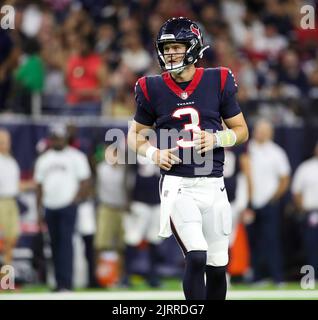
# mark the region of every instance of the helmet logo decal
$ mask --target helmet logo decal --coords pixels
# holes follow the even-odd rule
[[[200,37],[200,32],[198,28],[194,26],[196,25],[192,24],[191,24],[190,28],[191,32],[195,34],[199,39]]]

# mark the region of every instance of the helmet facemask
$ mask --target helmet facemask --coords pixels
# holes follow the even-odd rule
[[[191,20],[187,18],[183,17],[176,17],[168,20],[162,25],[158,33],[156,42],[156,46],[159,63],[161,68],[165,71],[177,73],[181,72],[189,65],[195,64],[199,58],[202,58],[204,50],[209,47],[203,45],[203,39],[201,31],[197,24]],[[181,43],[185,45],[186,49],[183,59],[179,62],[175,64],[168,62],[172,59],[167,59],[163,49],[165,43],[170,43]]]
[[[187,54],[188,49],[187,48],[186,51],[179,53],[164,53],[164,45],[168,43],[181,43],[186,45],[186,48],[188,47],[186,43],[181,42],[177,42],[165,41],[166,42],[162,42],[157,45],[157,51],[161,67],[166,71],[173,73],[180,74],[185,68],[188,64],[186,62],[185,58]],[[182,55],[182,57],[181,61],[176,63],[176,62],[171,61],[171,62],[168,60],[172,60],[177,57],[181,57]]]

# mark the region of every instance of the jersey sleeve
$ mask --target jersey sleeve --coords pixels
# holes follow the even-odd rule
[[[228,69],[222,68],[220,72],[223,73],[225,82],[224,83],[223,91],[221,97],[221,103],[220,112],[223,119],[227,119],[235,116],[239,114],[241,111],[240,107],[236,99],[237,87],[237,85],[234,77],[230,69]],[[222,82],[222,74],[221,76],[221,84]]]
[[[290,175],[291,170],[289,162],[288,157],[285,151],[281,149],[278,149],[278,158],[276,162],[277,166],[277,172],[280,177]]]
[[[300,193],[301,193],[302,190],[304,186],[303,179],[303,173],[302,166],[300,166],[300,167],[296,169],[292,182],[291,187],[291,191],[293,194]]]
[[[34,175],[34,179],[37,184],[42,184],[44,179],[44,172],[42,163],[41,158],[42,157],[38,158],[35,164]]]
[[[77,175],[79,180],[81,181],[90,178],[91,174],[91,172],[88,160],[85,154],[78,152],[76,162]]]
[[[137,81],[135,88],[135,98],[137,106],[136,108],[136,112],[134,118],[135,121],[144,125],[151,126],[154,124],[156,118],[148,96],[146,85],[146,78],[142,78]]]

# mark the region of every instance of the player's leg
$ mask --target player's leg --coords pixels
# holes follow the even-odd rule
[[[115,252],[117,252],[119,257],[118,262],[118,269],[121,280],[123,277],[125,268],[124,263],[125,265],[125,250],[124,233],[123,218],[125,214],[128,214],[122,209],[117,209],[116,211],[115,209],[114,222],[114,239],[113,237],[114,244],[114,248]]]
[[[97,287],[97,282],[95,274],[96,264],[96,260],[94,246],[94,235],[96,231],[95,213],[95,209],[94,205],[92,201],[87,201],[79,205],[78,209],[77,218],[77,230],[81,236],[84,243],[85,253],[85,257],[87,262],[88,270],[88,282],[87,286],[91,288]]]
[[[15,247],[17,242],[17,238],[6,238],[6,236],[3,240],[3,253],[4,251],[3,257],[3,261],[4,265],[11,265],[13,260],[13,251]]]
[[[278,204],[268,204],[263,210],[263,217],[262,231],[264,236],[263,241],[262,252],[264,252],[266,259],[266,263],[268,267],[271,277],[276,284],[279,284],[283,282],[283,272],[282,253],[280,237],[280,217]],[[272,248],[269,251],[268,248]]]
[[[73,243],[73,236],[75,231],[75,227],[77,212],[77,206],[73,204],[69,206],[60,210],[61,218],[58,233],[59,240],[58,253],[57,253],[59,258],[58,263],[61,285],[62,289],[66,289],[69,290],[73,289],[73,254],[74,250]]]
[[[208,245],[206,272],[206,298],[209,300],[225,300],[227,291],[226,268],[228,260],[229,236],[231,232],[231,208],[225,193],[219,190],[219,189],[216,185],[214,192],[216,193],[215,200],[212,206],[204,211],[202,216],[203,222],[203,232]]]
[[[94,249],[94,234],[89,234],[85,235],[82,235],[82,239],[84,243],[85,251],[85,257],[87,262],[88,270],[88,287],[91,288],[97,287],[97,281],[95,276],[96,260]]]
[[[117,218],[117,214],[119,214],[116,209],[110,207],[106,204],[99,204],[97,211],[97,221],[95,239],[94,238],[95,243],[95,247],[97,251],[97,259],[100,255],[103,251],[110,251],[115,249],[113,247],[114,241]]]
[[[146,231],[146,239],[149,243],[149,257],[150,267],[147,278],[148,278],[148,282],[152,287],[156,287],[160,286],[160,280],[158,272],[158,265],[160,261],[160,250],[159,246],[162,242],[162,239],[158,237],[159,230],[160,216],[160,204],[155,206],[148,206],[149,218],[148,227]]]
[[[318,279],[318,274],[317,269],[318,271],[318,226],[316,223],[317,216],[317,212],[314,211],[310,212],[306,212],[304,220],[302,224],[302,233],[303,241],[305,252],[306,260],[306,264],[311,265],[313,268],[314,266],[316,282]]]
[[[252,271],[252,281],[255,282],[260,281],[262,278],[261,268],[262,260],[262,252],[263,232],[261,227],[263,218],[259,210],[254,210],[255,214],[255,218],[251,221],[245,226],[247,231],[249,247],[250,251],[250,263]]]
[[[46,207],[45,214],[45,218],[48,229],[50,239],[50,243],[52,251],[52,257],[56,284],[56,288],[53,290],[58,290],[62,288],[62,283],[59,265],[60,263],[59,252],[60,242],[61,240],[59,236],[59,229],[61,217],[61,214],[59,210],[55,210],[47,209]]]
[[[185,296],[187,300],[200,300],[205,299],[205,286],[204,275],[207,256],[206,253],[207,249],[207,245],[202,232],[202,221],[201,212],[192,197],[186,195],[180,194],[177,197],[174,209],[171,215],[171,226],[173,233],[181,248],[185,257],[185,268],[183,280],[183,288]]]
[[[136,259],[138,247],[137,247],[141,242],[145,233],[147,226],[147,208],[144,203],[137,202],[133,202],[130,207],[130,214],[125,215],[123,223],[124,229],[125,255],[124,269],[123,284],[129,286],[130,284],[130,278],[133,272],[132,268],[135,257]]]
[[[1,215],[0,227],[4,237],[3,242],[4,246],[3,251],[4,252],[3,257],[3,263],[6,265],[11,265],[13,260],[13,251],[16,245],[20,231],[19,218],[19,214],[17,206],[15,200],[3,200],[1,204],[1,211],[0,215]]]

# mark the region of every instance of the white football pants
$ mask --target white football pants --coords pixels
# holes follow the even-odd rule
[[[197,250],[207,251],[207,264],[213,266],[225,266],[228,262],[228,257],[229,237],[232,227],[232,218],[231,207],[228,200],[224,184],[223,177],[218,178],[210,177],[182,178],[173,176],[165,175],[163,179],[161,193],[161,204],[163,208],[170,194],[174,194],[173,199],[170,203],[172,203],[170,213],[170,223],[171,229],[179,244],[182,249],[184,254],[190,251]],[[161,212],[161,218],[163,218],[163,209]],[[169,190],[173,186],[174,190]],[[177,193],[175,187],[178,187]]]
[[[158,244],[162,242],[162,239],[158,235],[159,230],[160,212],[160,205],[150,205],[140,202],[134,201],[131,205],[131,212],[124,216],[125,243],[129,245],[136,246],[144,239],[153,244]]]

